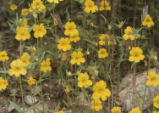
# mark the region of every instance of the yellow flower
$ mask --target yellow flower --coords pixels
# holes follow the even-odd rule
[[[24,64],[24,66],[28,66],[26,65],[30,64],[30,57],[28,53],[26,52],[22,54],[24,55],[21,56],[21,60]]]
[[[29,30],[29,28],[24,26],[17,26],[16,30],[17,32],[15,38],[18,40],[25,40],[30,39],[31,36],[28,30]]]
[[[11,10],[13,11],[17,9],[17,5],[15,4],[11,4],[10,7]]]
[[[70,39],[71,42],[76,42],[80,40],[79,33],[77,31],[77,34],[74,34],[70,35],[69,39]]]
[[[0,54],[0,61],[4,62],[8,60],[9,59],[8,55],[6,51],[1,51]]]
[[[94,91],[92,96],[94,100],[96,100],[100,99],[104,101],[108,100],[107,99],[111,94],[110,90],[108,89],[106,84],[103,80],[99,80],[101,81],[96,82],[94,86],[93,87],[93,91]]]
[[[123,39],[126,40],[130,39],[131,40],[135,40],[135,36],[133,35],[133,31],[132,27],[128,26],[127,27],[124,31]]]
[[[107,0],[102,0],[100,4],[100,9],[101,11],[106,10],[110,11],[111,9],[111,8]]]
[[[36,80],[34,78],[30,77],[29,78],[27,81],[27,82],[30,86],[35,84]]]
[[[122,113],[121,110],[121,108],[119,107],[113,107],[111,111],[113,113]]]
[[[153,106],[157,108],[159,108],[159,95],[158,95],[154,97],[153,100]]]
[[[63,38],[63,37],[59,40],[59,44],[57,46],[58,49],[61,50],[66,51],[71,49],[72,47],[70,43],[70,42],[69,38]]]
[[[71,58],[70,62],[71,64],[75,64],[80,65],[80,63],[84,63],[85,62],[85,58],[83,58],[83,53],[80,51],[76,52],[74,52],[71,54]]]
[[[67,72],[67,76],[72,76],[72,73],[71,72]]]
[[[21,12],[21,15],[24,16],[28,15],[28,11],[29,12],[27,8],[23,8]]]
[[[32,4],[31,5],[31,10],[37,11],[40,12],[44,11],[46,8],[43,4],[44,3],[40,0],[33,0]]]
[[[103,107],[101,102],[98,98],[98,100],[92,100],[91,103],[91,109],[97,111],[101,111],[99,110],[103,109]]]
[[[20,18],[18,22],[18,26],[22,26],[23,27],[29,28],[28,21],[25,19]],[[17,26],[17,28],[18,28],[18,27]]]
[[[4,79],[1,77],[0,78],[0,91],[5,90],[8,85],[8,81]]]
[[[150,15],[148,14],[147,14],[142,23],[143,26],[145,26],[149,28],[155,25],[154,24],[154,23]]]
[[[108,55],[108,53],[106,49],[104,48],[102,48],[98,50],[98,58],[106,58]]]
[[[64,1],[62,0],[46,0],[50,3],[54,3],[57,4],[61,1]]]
[[[92,85],[92,81],[90,80],[89,79],[88,73],[84,72],[86,73],[79,73],[78,76],[78,87],[82,88],[83,87],[87,88]]]
[[[152,85],[156,87],[159,86],[159,75],[158,75],[154,72],[148,72],[148,75],[146,85],[148,86],[152,86]]]
[[[39,24],[35,24],[33,28],[34,33],[34,37],[37,38],[42,38],[46,33],[47,32],[43,24],[37,25]]]
[[[67,36],[72,36],[78,34],[78,30],[76,28],[76,24],[73,22],[67,22],[65,25],[65,29],[64,34]]]
[[[134,108],[128,113],[142,113],[140,109],[137,107],[135,108]]]
[[[107,41],[108,46],[109,45],[111,44],[110,37],[108,34],[101,34],[99,38],[99,45],[105,45]]]
[[[50,59],[48,57],[47,59],[42,61],[41,64],[40,71],[43,72],[51,71],[52,70],[51,65]]]
[[[67,85],[65,89],[65,92],[68,93],[70,92],[69,86]]]
[[[58,25],[58,22],[56,18],[54,18],[53,23],[55,26]]]
[[[132,62],[138,63],[139,62],[145,58],[145,55],[144,57],[143,52],[141,48],[137,47],[132,47],[131,51],[130,52],[129,61]]]
[[[67,59],[67,54],[65,53],[63,53],[61,59],[62,61],[66,61]]]
[[[65,113],[63,112],[65,111],[62,110],[54,112],[55,113]]]
[[[17,77],[19,77],[21,75],[26,75],[27,72],[25,68],[23,67],[25,66],[23,62],[19,59],[15,59],[17,60],[12,61],[10,65],[11,69],[9,70],[9,74],[10,76],[15,75]]]
[[[96,6],[92,0],[86,0],[84,4],[85,7],[84,10],[86,13],[96,13],[94,12],[98,11],[98,7]]]

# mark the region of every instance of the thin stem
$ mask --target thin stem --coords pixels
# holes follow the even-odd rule
[[[20,40],[20,58],[22,54],[22,40]]]
[[[22,103],[23,113],[24,113],[24,94],[22,84],[22,80],[21,75],[19,79],[20,88],[22,99]]]
[[[133,105],[135,108],[136,104],[136,63],[134,67],[133,78]]]
[[[44,98],[42,86],[42,76],[40,71],[40,83],[41,93],[40,97],[41,96],[43,104],[43,112],[44,110]]]

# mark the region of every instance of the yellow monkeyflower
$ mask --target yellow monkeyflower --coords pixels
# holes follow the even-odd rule
[[[70,92],[69,86],[67,85],[65,89],[65,92],[68,93]]]
[[[99,111],[103,109],[102,102],[98,99],[96,100],[92,100],[91,103],[91,109],[97,111]]]
[[[8,60],[9,59],[8,55],[6,51],[1,51],[0,54],[0,61],[4,62]]]
[[[15,37],[18,41],[23,40],[31,39],[30,38],[31,36],[28,30],[29,30],[29,28],[25,26],[17,26],[16,31],[17,32]]]
[[[109,45],[111,44],[110,37],[108,34],[101,34],[99,38],[99,45],[105,45],[107,41],[108,46]]]
[[[155,25],[154,24],[154,23],[150,15],[148,14],[147,14],[142,23],[143,26],[145,26],[149,28]]]
[[[5,90],[8,85],[8,81],[4,79],[1,77],[0,78],[0,91]]]
[[[71,59],[70,62],[71,64],[75,64],[80,65],[80,64],[85,62],[85,58],[83,58],[83,53],[80,51],[75,52],[77,51],[73,52],[71,55]]]
[[[86,13],[94,13],[99,10],[98,9],[98,8],[92,0],[86,0],[84,4],[85,7],[84,10]]]
[[[27,81],[27,82],[30,86],[35,84],[36,80],[34,78],[30,77],[29,78]]]
[[[38,13],[44,11],[46,8],[41,0],[33,0],[32,4],[31,5],[31,10],[37,11]]]
[[[93,87],[93,95],[92,96],[94,100],[96,100],[100,99],[104,101],[106,101],[108,97],[112,96],[111,95],[111,92],[110,91],[107,87],[106,82],[102,80],[101,80],[97,82],[96,82]]]
[[[128,113],[142,113],[140,109],[137,107],[135,108],[134,108]]]
[[[23,8],[21,11],[21,15],[23,16],[27,16],[29,11],[27,8]]]
[[[17,77],[19,77],[21,75],[26,75],[27,72],[25,68],[23,67],[25,66],[23,62],[19,59],[15,59],[17,60],[12,61],[10,65],[11,69],[9,70],[9,74],[10,76],[15,75]]]
[[[152,85],[156,87],[159,86],[159,75],[158,75],[154,72],[148,72],[148,75],[146,85],[148,86],[152,86]]]
[[[66,61],[67,59],[67,54],[66,53],[62,53],[61,60],[62,61]]]
[[[157,108],[159,108],[159,95],[158,95],[154,97],[153,100],[153,106]]]
[[[135,40],[135,36],[134,36],[132,27],[129,26],[128,25],[124,31],[123,39],[126,40],[130,39],[131,40]]]
[[[75,34],[70,35],[69,39],[70,39],[71,42],[76,42],[80,40],[79,33],[78,32]]]
[[[26,67],[29,63],[30,65],[30,57],[28,53],[27,52],[23,53],[23,55],[21,56],[21,60],[24,64]]]
[[[22,26],[28,28],[29,28],[28,21],[29,20],[25,19],[20,18],[18,22],[18,26]],[[17,26],[17,28],[18,28],[18,27]]]
[[[130,51],[129,61],[132,62],[138,63],[139,62],[145,58],[145,55],[144,57],[143,52],[141,48],[137,47],[132,47],[132,49]]]
[[[102,48],[98,50],[98,58],[106,58],[108,55],[108,53],[106,49],[104,48]]]
[[[50,59],[48,57],[47,59],[42,61],[41,64],[40,71],[43,72],[51,71],[52,70],[51,65]]]
[[[11,10],[14,11],[17,9],[17,5],[15,4],[11,4],[10,7]]]
[[[70,43],[70,42],[69,38],[64,38],[62,37],[59,41],[58,45],[57,46],[58,49],[61,50],[66,51],[71,49],[72,47]]]
[[[67,36],[71,36],[79,34],[78,33],[78,29],[77,31],[76,24],[73,22],[67,22],[65,25],[65,29],[64,34]]]
[[[101,11],[105,10],[110,11],[111,9],[111,8],[107,0],[102,0],[100,4],[100,8],[99,8]]]
[[[62,0],[46,0],[50,3],[54,3],[57,4],[61,1],[64,1]]]
[[[121,110],[121,108],[119,107],[113,107],[111,111],[113,113],[122,113]]]
[[[62,110],[54,112],[55,113],[65,113],[63,112],[65,111]]]
[[[34,37],[37,38],[42,38],[47,32],[44,26],[44,24],[39,24],[41,25],[35,24],[33,28],[34,33]]]
[[[92,85],[92,81],[90,80],[89,79],[88,73],[84,72],[86,73],[79,73],[78,76],[78,87],[82,88],[83,87],[87,88]]]

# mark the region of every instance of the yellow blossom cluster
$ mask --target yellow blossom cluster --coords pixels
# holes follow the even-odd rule
[[[91,103],[91,109],[96,110],[94,111],[98,111],[102,109],[102,102],[100,101],[106,101],[108,97],[112,96],[111,95],[111,92],[110,91],[107,87],[107,85],[105,81],[101,80],[97,82],[96,82],[93,87],[93,93],[92,97],[93,99]]]
[[[150,86],[154,86],[155,87],[159,86],[159,75],[154,72],[148,72],[148,75],[146,85],[150,87]]]
[[[51,71],[52,70],[51,65],[50,59],[48,58],[45,60],[44,60],[41,62],[40,71],[43,72]]]
[[[128,26],[127,27],[124,31],[123,39],[126,40],[130,39],[131,40],[135,40],[135,36],[134,36],[132,27]]]
[[[86,13],[94,13],[99,10],[98,9],[98,8],[92,0],[86,0],[84,4],[85,7],[84,10]]]
[[[92,85],[92,81],[88,79],[90,78],[89,77],[88,73],[84,72],[86,73],[79,73],[78,76],[78,87],[83,88],[81,87],[87,88]]]
[[[155,25],[154,24],[154,23],[150,15],[148,14],[147,14],[142,22],[142,25],[148,27],[149,28]]]
[[[50,3],[54,3],[57,4],[62,1],[65,1],[63,0],[46,0]]]
[[[0,78],[0,91],[3,90],[5,90],[8,85],[8,80],[6,80],[1,77]]]
[[[75,64],[80,65],[80,64],[85,62],[85,58],[83,58],[83,53],[80,51],[74,51],[73,53],[72,51],[70,63],[73,64]]]
[[[132,49],[130,51],[129,61],[132,62],[138,63],[139,62],[145,58],[145,55],[144,57],[143,52],[141,48],[137,47],[132,47]]]
[[[110,11],[111,9],[111,8],[107,0],[103,0],[100,2],[100,6],[99,10],[103,11],[104,10]]]
[[[135,108],[134,108],[128,113],[142,113],[140,109],[137,107]]]
[[[40,23],[42,24],[37,25],[39,24],[35,24],[33,28],[34,33],[34,37],[37,38],[43,38],[43,37],[47,32],[44,26],[44,24]]]
[[[5,61],[9,60],[9,59],[8,55],[6,51],[1,51],[0,54],[0,60],[1,62],[5,62]]]

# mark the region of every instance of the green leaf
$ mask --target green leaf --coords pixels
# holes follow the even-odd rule
[[[10,104],[20,113],[22,113],[22,111],[20,107],[16,104],[14,102],[10,101]]]
[[[7,74],[9,72],[7,71],[0,71],[1,74]]]

